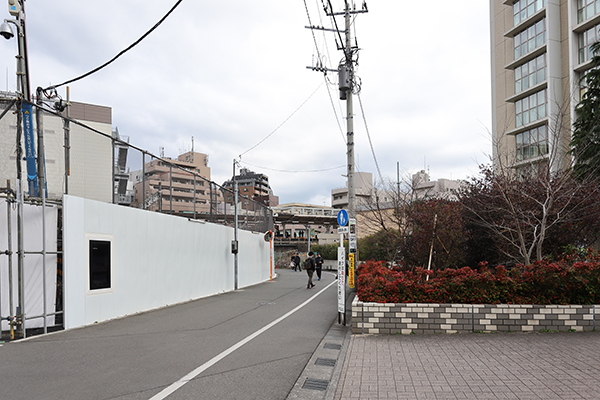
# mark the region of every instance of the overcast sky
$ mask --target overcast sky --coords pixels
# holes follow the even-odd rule
[[[241,158],[241,165],[269,176],[271,187],[282,203],[295,202],[330,205],[330,189],[346,186],[345,102],[339,100],[336,74],[325,75],[305,68],[315,63],[318,55],[308,23],[331,28],[332,20],[324,15],[320,0],[231,0],[225,1],[185,0],[157,30],[110,66],[82,80],[70,84],[71,100],[112,107],[113,126],[130,139],[130,143],[158,155],[162,146],[167,158],[191,149],[193,136],[195,151],[208,154],[213,180],[220,184],[231,178],[233,160]],[[371,172],[378,181],[376,159],[384,179],[395,180],[397,161],[403,176],[427,168],[432,178],[464,179],[477,173],[479,164],[489,161],[491,124],[489,2],[480,0],[446,1],[369,0],[367,4],[369,12],[355,16],[352,33],[361,48],[356,73],[362,82],[360,96],[354,100],[355,152],[357,171]],[[144,34],[170,10],[177,0],[26,0],[27,34],[32,89],[64,82],[103,64]],[[15,65],[16,41],[0,40],[0,66],[5,75],[0,89],[16,91]],[[319,53],[329,68],[336,68],[343,55],[336,47],[334,33],[317,31],[315,35]],[[331,0],[335,12],[343,9],[343,0]],[[9,18],[6,3],[0,17]],[[66,98],[64,86],[58,92]],[[132,159],[132,169],[140,166]]]

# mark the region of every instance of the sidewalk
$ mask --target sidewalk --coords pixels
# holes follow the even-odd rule
[[[332,398],[338,400],[411,399],[600,399],[600,334],[596,332],[580,333],[534,333],[427,335],[351,335],[343,367]]]
[[[453,400],[451,399],[600,399],[600,332],[554,333],[495,333],[408,335],[351,335],[349,326],[334,324],[311,358],[287,399],[326,400],[425,399]],[[328,367],[318,366],[319,359],[331,361]],[[337,344],[338,350],[331,350]]]

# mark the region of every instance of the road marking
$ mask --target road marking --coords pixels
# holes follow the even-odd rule
[[[154,396],[149,399],[152,400],[162,400],[182,387],[187,383],[195,378],[203,372],[250,341],[290,316],[308,304],[330,287],[337,283],[335,279],[333,282],[289,312],[240,341],[227,349],[207,362],[192,371]]]

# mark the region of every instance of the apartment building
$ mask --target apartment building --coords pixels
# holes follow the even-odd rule
[[[70,109],[70,117],[106,135],[105,136],[75,124],[70,124],[68,140],[65,140],[65,131],[62,118],[47,112],[43,114],[43,123],[45,172],[48,199],[60,199],[63,193],[105,202],[113,202],[113,148],[111,139],[112,131],[112,111],[110,107],[81,103],[72,101]],[[16,188],[17,176],[17,108],[13,105],[10,110],[0,121],[0,186],[5,186],[7,180],[11,181],[12,188]],[[0,92],[0,109],[3,111],[17,95],[9,92]],[[27,193],[27,164],[24,159],[20,161],[24,189]],[[21,133],[21,145],[25,156],[25,142]],[[37,134],[34,134],[34,147],[37,154]],[[35,107],[32,122],[35,130]]]
[[[243,209],[254,210],[253,202],[247,200],[249,199],[270,207],[278,206],[279,202],[278,196],[274,196],[271,188],[269,184],[269,179],[267,175],[254,172],[246,168],[241,168],[239,175],[234,176],[238,186],[238,200],[241,204]],[[233,180],[229,180],[223,183],[223,187],[230,190],[224,191],[225,203],[233,205],[234,201],[234,194],[233,190],[234,186]]]
[[[192,152],[188,152],[180,155],[175,159],[166,158],[162,159],[155,159],[145,164],[145,182],[142,178],[142,174],[133,173],[132,175],[136,181],[133,186],[133,199],[132,206],[141,208],[145,201],[145,209],[178,215],[205,214],[216,213],[217,205],[222,202],[222,194],[217,188],[210,184],[210,169],[208,165],[208,158],[206,154]]]
[[[590,45],[599,40],[600,16],[600,0],[490,0],[491,22],[493,134],[494,142],[493,156],[495,164],[519,169],[535,163],[549,163],[552,170],[560,170],[570,163],[568,152],[572,124],[576,117],[575,108],[580,99],[585,86],[582,79],[590,68]]]
[[[371,196],[373,195],[373,182],[372,173],[366,172],[354,172],[354,183],[357,205],[370,203]],[[333,208],[338,209],[348,209],[348,186],[344,187],[331,189],[331,203]]]

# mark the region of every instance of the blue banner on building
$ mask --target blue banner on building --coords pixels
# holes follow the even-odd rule
[[[33,108],[31,104],[23,102],[22,109],[24,134],[25,148],[25,154],[27,166],[27,175],[29,192],[30,196],[37,196],[38,189],[35,146],[33,127],[33,120],[32,116]]]

